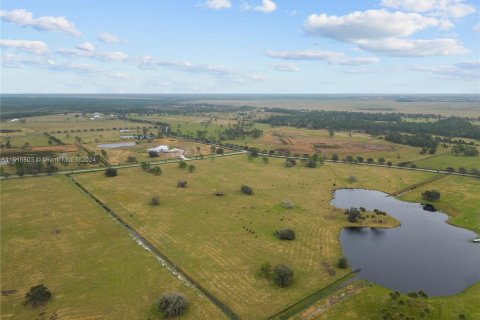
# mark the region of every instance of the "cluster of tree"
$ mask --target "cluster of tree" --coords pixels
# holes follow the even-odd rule
[[[53,162],[49,161],[43,162],[44,161],[32,162],[25,162],[16,161],[14,164],[17,176],[22,176],[26,174],[31,174],[35,175],[40,173],[44,173],[51,174],[59,170],[57,166]],[[63,162],[66,164],[68,162]]]
[[[285,287],[289,286],[293,282],[293,278],[294,274],[292,270],[285,265],[281,264],[276,265],[272,271],[272,265],[268,262],[264,262],[260,267],[259,271],[261,275],[267,279],[273,279],[277,285],[281,287]]]
[[[168,318],[179,316],[183,314],[187,311],[189,304],[188,300],[184,294],[176,292],[167,292],[162,295],[159,300],[158,304],[158,308],[159,312],[163,314]]]
[[[359,209],[357,208],[351,207],[353,208],[346,209],[344,213],[347,217],[347,220],[350,222],[355,223],[359,221],[361,217],[361,213]]]
[[[58,138],[52,135],[48,135],[48,144],[53,145],[63,145],[64,143]]]
[[[462,154],[465,156],[478,156],[479,154],[479,152],[477,148],[471,145],[460,144],[452,147],[451,152],[452,153],[456,155]]]
[[[26,293],[25,298],[25,304],[27,305],[31,305],[32,307],[36,307],[45,303],[49,300],[51,299],[52,295],[48,288],[42,284],[29,288],[31,289]]]
[[[252,195],[254,194],[253,189],[253,188],[247,185],[242,185],[240,189],[241,193],[247,195]]]
[[[109,177],[113,177],[117,176],[117,169],[115,168],[110,167],[105,170],[105,176]]]
[[[354,130],[376,135],[380,135],[400,132],[418,135],[436,135],[452,137],[460,137],[476,139],[480,139],[480,126],[476,126],[466,119],[452,117],[430,122],[414,122],[402,121],[402,115],[397,113],[374,113],[331,111],[314,111],[271,109],[267,111],[273,111],[281,113],[281,115],[275,115],[260,121],[275,126],[289,126],[301,128],[324,129],[335,131],[350,131]]]
[[[411,292],[407,293],[406,297],[401,295],[399,291],[390,292],[389,296],[391,300],[391,304],[389,304],[384,308],[382,309],[383,315],[383,319],[386,320],[403,319],[407,320],[422,319],[426,319],[431,313],[430,307],[426,301],[428,299],[428,295],[422,290],[417,291],[419,292]],[[419,298],[423,299],[423,301],[418,301]],[[458,319],[464,319],[463,317]],[[405,315],[410,314],[411,316]]]
[[[396,132],[392,132],[385,135],[385,140],[395,143],[407,145],[424,148],[425,152],[432,154],[436,153],[436,150],[438,143],[431,135],[427,134],[403,134]]]
[[[440,192],[439,192],[435,190],[427,190],[421,193],[423,199],[427,201],[434,201],[439,200],[441,195]]]
[[[188,184],[187,181],[183,180],[179,180],[178,182],[177,180],[177,188],[186,188]]]
[[[228,128],[224,130],[219,134],[219,138],[221,141],[226,140],[244,139],[248,137],[257,138],[261,137],[263,135],[263,131],[254,127],[254,123],[252,122],[239,121],[239,122]]]

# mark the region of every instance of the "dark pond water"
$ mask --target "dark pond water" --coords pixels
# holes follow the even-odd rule
[[[445,213],[424,211],[420,204],[403,202],[378,191],[358,189],[340,189],[335,192],[331,204],[339,208],[362,207],[372,211],[376,208],[393,216],[401,222],[401,226],[392,229],[356,228],[344,228],[340,235],[340,239],[343,251],[353,269],[361,269],[358,277],[374,282],[387,288],[405,293],[412,291],[422,290],[431,296],[440,296],[457,294],[476,282],[480,281],[480,245],[470,242],[477,236],[475,233],[446,223],[448,217]]]

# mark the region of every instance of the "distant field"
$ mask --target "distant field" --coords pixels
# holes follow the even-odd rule
[[[64,177],[57,176],[6,181],[1,182],[1,232],[2,236],[1,251],[1,290],[16,290],[13,294],[1,297],[1,319],[160,319],[154,311],[157,299],[165,291],[174,290],[184,292],[192,302],[190,311],[181,319],[222,319],[224,315],[206,299],[184,285],[162,267],[154,256],[137,245],[123,228],[108,217],[103,210]],[[44,306],[34,309],[23,305],[24,296],[30,287],[42,283],[53,292],[53,299]]]
[[[397,99],[399,96],[384,97],[373,97],[363,96],[351,97],[340,95],[336,97],[328,98],[320,96],[316,98],[290,96],[277,98],[273,97],[268,97],[260,98],[256,97],[241,99],[234,99],[198,100],[191,102],[199,104],[203,103],[221,105],[264,107],[273,108],[298,109],[340,111],[373,112],[392,112],[411,113],[438,114],[448,116],[479,117],[480,109],[477,97],[470,99],[452,99],[448,98],[418,99],[413,98],[407,99]]]
[[[341,254],[338,236],[341,227],[348,225],[342,211],[329,206],[332,190],[339,187],[361,187],[391,192],[433,176],[429,173],[419,173],[388,169],[335,164],[313,169],[298,167],[286,169],[282,160],[271,159],[269,164],[263,164],[260,158],[250,162],[242,156],[192,162],[198,169],[191,175],[174,164],[162,165],[163,176],[149,175],[138,168],[121,170],[118,177],[110,179],[104,177],[102,173],[77,174],[76,178],[158,248],[209,290],[223,299],[233,310],[246,319],[263,318],[275,313],[287,305],[332,282],[347,272],[334,267]],[[255,274],[263,261],[288,264],[295,271],[295,283],[287,289],[280,289]],[[275,238],[274,231],[285,227],[293,227],[297,234],[297,239],[292,242],[282,242]],[[254,187],[255,195],[251,196],[240,195],[239,188],[242,183]],[[287,197],[297,204],[297,208],[290,210],[284,209],[280,204]],[[162,203],[159,207],[152,207],[148,202],[155,193],[160,196]],[[177,179],[186,179],[189,185],[187,189],[176,189]],[[349,175],[356,175],[358,182],[349,184],[347,180]],[[224,198],[212,195],[214,191],[225,192]]]

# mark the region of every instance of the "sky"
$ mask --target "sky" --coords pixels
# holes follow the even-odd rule
[[[198,0],[138,0],[134,1],[50,0],[2,0],[0,13],[1,25],[1,93],[294,93],[363,93],[367,94],[422,93],[457,93],[480,94],[480,0]]]

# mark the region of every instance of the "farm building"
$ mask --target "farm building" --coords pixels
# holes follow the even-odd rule
[[[156,153],[165,152],[169,152],[169,147],[166,145],[162,145],[152,148],[149,149],[148,148],[147,153],[152,152],[158,152]]]

